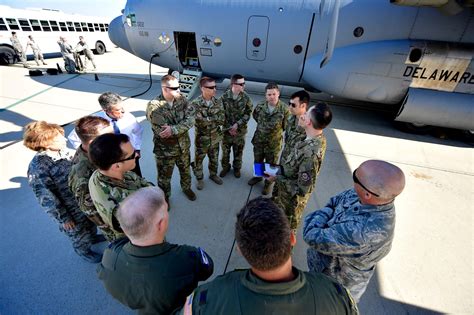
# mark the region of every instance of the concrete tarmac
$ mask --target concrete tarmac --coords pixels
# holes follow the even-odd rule
[[[348,106],[332,105],[334,120],[325,133],[328,141],[326,157],[305,214],[324,206],[330,197],[352,186],[351,172],[367,159],[381,159],[396,164],[405,172],[407,183],[405,191],[396,199],[397,219],[395,238],[391,252],[379,264],[366,292],[358,305],[362,314],[464,314],[473,313],[473,228],[474,158],[472,146],[460,141],[403,133],[395,129],[385,113],[358,109]],[[29,121],[44,120],[64,125],[67,133],[72,129],[71,121],[100,110],[97,98],[102,92],[113,91],[127,97],[145,91],[148,86],[148,63],[118,49],[97,57],[98,71],[77,75],[66,74],[29,77],[28,70],[19,65],[0,68],[0,239],[0,314],[122,314],[133,313],[109,296],[96,276],[95,265],[84,262],[74,253],[68,240],[39,206],[27,182],[26,170],[34,153],[21,144],[22,128]],[[227,271],[248,266],[232,245],[235,215],[248,199],[260,195],[263,184],[251,187],[246,184],[252,173],[253,154],[250,140],[255,129],[255,122],[250,120],[242,176],[237,180],[230,172],[221,187],[208,180],[205,163],[205,186],[194,202],[187,200],[180,190],[178,171],[173,175],[169,232],[167,238],[170,242],[203,247],[214,258],[215,268],[213,278],[222,274],[229,258]],[[152,135],[150,126],[144,117],[147,102],[160,93],[159,79],[168,70],[152,65],[153,86],[146,94],[124,101],[125,108],[137,117],[144,128],[141,164],[144,177],[156,184],[156,168],[152,151]],[[306,246],[298,230],[298,242],[293,254],[294,265],[306,271]],[[263,83],[246,85],[255,104],[263,99]],[[285,101],[296,88],[282,86],[282,94]],[[54,67],[61,59],[48,59],[49,67]],[[228,80],[219,85],[218,95],[222,94]]]

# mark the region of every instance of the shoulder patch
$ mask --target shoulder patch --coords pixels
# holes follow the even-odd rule
[[[311,174],[308,172],[304,172],[300,174],[301,178],[301,182],[304,184],[312,182],[311,181]]]

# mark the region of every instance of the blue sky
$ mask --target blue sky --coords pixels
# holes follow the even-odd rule
[[[121,9],[125,7],[126,0],[53,0],[1,0],[0,4],[10,6],[10,7],[23,9],[28,8],[39,8],[58,9],[64,12],[64,13],[88,15],[113,18],[121,14]]]

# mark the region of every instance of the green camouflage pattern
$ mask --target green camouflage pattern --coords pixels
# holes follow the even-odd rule
[[[349,189],[331,198],[326,206],[306,216],[303,228],[303,239],[309,245],[307,259],[310,271],[325,273],[346,287],[351,293],[355,300],[359,301],[375,271],[376,264],[390,252],[394,235],[395,223],[395,207],[393,202],[383,205],[365,205],[361,204],[358,196],[354,189]]]
[[[203,160],[207,154],[209,161],[208,169],[209,168],[210,175],[217,175],[218,166],[219,146],[222,139],[222,128],[225,118],[224,109],[221,100],[214,97],[210,100],[210,105],[209,107],[201,95],[192,102],[195,109],[195,154],[193,171],[197,179],[203,179]]]
[[[315,138],[308,138],[301,142],[299,142],[289,155],[282,161],[283,175],[278,176],[272,196],[273,201],[284,210],[289,220],[291,229],[297,229],[301,220],[304,209],[313,190],[325,155],[326,147],[326,137],[322,134]]]
[[[40,205],[45,211],[59,226],[59,230],[65,234],[71,241],[74,249],[78,254],[82,254],[88,251],[92,244],[92,240],[96,234],[96,227],[82,212],[68,186],[68,178],[72,165],[72,154],[66,150],[62,150],[58,152],[43,151],[36,154],[30,163],[27,172],[29,185],[32,189]],[[65,230],[62,225],[71,221],[75,223],[75,227],[70,230]]]
[[[290,114],[286,125],[284,139],[284,144],[283,149],[281,153],[280,160],[280,165],[282,162],[282,160],[285,160],[296,145],[298,143],[302,141],[306,138],[306,134],[303,128],[298,125],[298,117]]]
[[[114,239],[114,233],[102,219],[95,207],[89,192],[89,179],[96,168],[90,161],[86,152],[79,146],[72,161],[73,163],[68,179],[68,185],[78,204],[80,209],[88,218],[91,221],[100,229],[109,242]]]
[[[125,236],[116,217],[116,213],[120,204],[127,196],[141,188],[151,186],[153,185],[143,178],[130,171],[126,172],[123,180],[118,180],[104,175],[97,170],[95,170],[89,180],[89,192],[95,206],[104,223],[108,226],[113,233],[114,240]]]
[[[272,113],[268,108],[268,102],[265,101],[258,104],[254,110],[252,116],[257,123],[257,127],[252,140],[254,156],[254,162],[259,163],[266,162],[272,164],[277,164],[278,156],[281,150],[283,129],[284,131],[290,114],[287,105],[281,101],[278,101]]]
[[[180,173],[182,190],[191,189],[190,148],[191,143],[188,130],[194,126],[195,118],[195,113],[194,106],[183,97],[175,99],[172,106],[166,101],[161,94],[157,98],[149,102],[147,106],[146,113],[147,120],[151,123],[152,130],[154,135],[153,139],[154,143],[154,151],[158,175],[157,181],[158,185],[164,192],[168,200],[171,193],[171,181],[174,165],[178,167]],[[165,124],[171,126],[172,132],[172,136],[168,138],[160,138],[159,134]]]
[[[232,91],[229,87],[220,98],[224,108],[225,115],[224,128],[224,132],[222,144],[222,151],[223,151],[221,163],[223,169],[230,169],[230,152],[232,148],[234,157],[233,164],[233,169],[240,169],[242,166],[242,157],[245,144],[245,138],[247,131],[247,124],[252,113],[253,107],[250,97],[246,92],[241,92],[234,101]],[[238,131],[236,136],[231,136],[228,130],[236,123],[238,124]]]

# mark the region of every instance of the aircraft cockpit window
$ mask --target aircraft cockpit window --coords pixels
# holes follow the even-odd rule
[[[18,24],[16,20],[17,19],[10,18],[6,18],[6,20],[10,28],[10,30],[18,30],[20,29]]]
[[[136,17],[135,13],[129,13],[126,17],[126,21],[128,25],[129,26],[131,27],[135,27],[137,25],[136,21]]]

